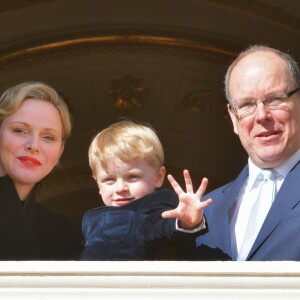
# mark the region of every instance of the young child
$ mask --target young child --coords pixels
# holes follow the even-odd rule
[[[93,176],[97,183],[102,200],[106,206],[93,209],[85,214],[82,227],[84,239],[84,247],[81,254],[80,260],[149,260],[160,259],[164,253],[165,247],[172,243],[178,243],[196,238],[192,231],[187,230],[197,227],[202,221],[202,209],[209,204],[200,203],[199,199],[205,191],[207,180],[203,181],[198,191],[194,201],[184,199],[180,204],[177,196],[184,193],[180,188],[172,184],[178,195],[173,191],[161,188],[165,177],[164,154],[162,146],[155,132],[148,126],[127,121],[121,121],[110,126],[99,133],[93,140],[89,149],[89,161]],[[178,219],[168,216],[169,209]],[[180,222],[180,227],[186,229],[188,233],[178,227],[177,221]],[[161,217],[164,212],[166,218]]]

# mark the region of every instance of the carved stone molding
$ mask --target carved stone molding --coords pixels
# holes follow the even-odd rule
[[[89,57],[97,55],[136,54],[151,54],[171,56],[210,61],[217,64],[226,65],[232,58],[236,56],[235,52],[210,44],[190,40],[159,36],[148,36],[123,35],[119,36],[101,36],[72,39],[37,45],[32,47],[25,48],[5,53],[0,56],[0,74],[16,71],[20,69],[31,67],[38,64],[42,64],[55,61],[63,61],[68,59],[72,59],[76,57]]]

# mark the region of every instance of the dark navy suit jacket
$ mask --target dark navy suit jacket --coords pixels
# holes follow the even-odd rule
[[[296,261],[300,260],[300,162],[290,171],[279,191],[249,254],[247,260],[258,261],[267,261],[290,260]],[[236,180],[220,188],[215,190],[203,197],[203,201],[211,197],[214,203],[204,211],[208,227],[208,232],[196,238],[196,242],[197,248],[195,253],[195,259],[204,260],[236,260],[237,258],[231,246],[229,227],[229,213],[248,175],[248,166],[246,166],[239,175]]]
[[[170,190],[163,189],[154,192],[127,205],[120,207],[100,207],[92,210],[86,213],[83,219],[83,226],[84,246],[80,260],[152,260],[165,259],[166,251],[170,245],[194,243],[196,235],[177,231],[175,225],[175,219],[165,219],[160,216],[163,211],[172,209],[178,206],[178,197],[176,193]]]

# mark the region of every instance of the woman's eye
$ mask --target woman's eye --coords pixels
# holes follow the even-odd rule
[[[48,136],[43,136],[43,139],[47,141],[55,141],[55,138],[53,136],[47,135]]]
[[[22,135],[27,133],[27,131],[25,129],[21,128],[14,128],[13,131],[14,133],[21,134]]]

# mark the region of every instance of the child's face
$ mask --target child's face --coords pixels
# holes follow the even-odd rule
[[[137,159],[127,162],[125,162],[117,158],[113,163],[109,164],[108,170],[104,170],[99,164],[97,167],[97,174],[96,178],[99,189],[99,192],[105,205],[110,206],[123,206],[152,192],[157,188],[161,187],[165,174],[165,167],[162,167],[158,170],[153,167],[144,159]]]

